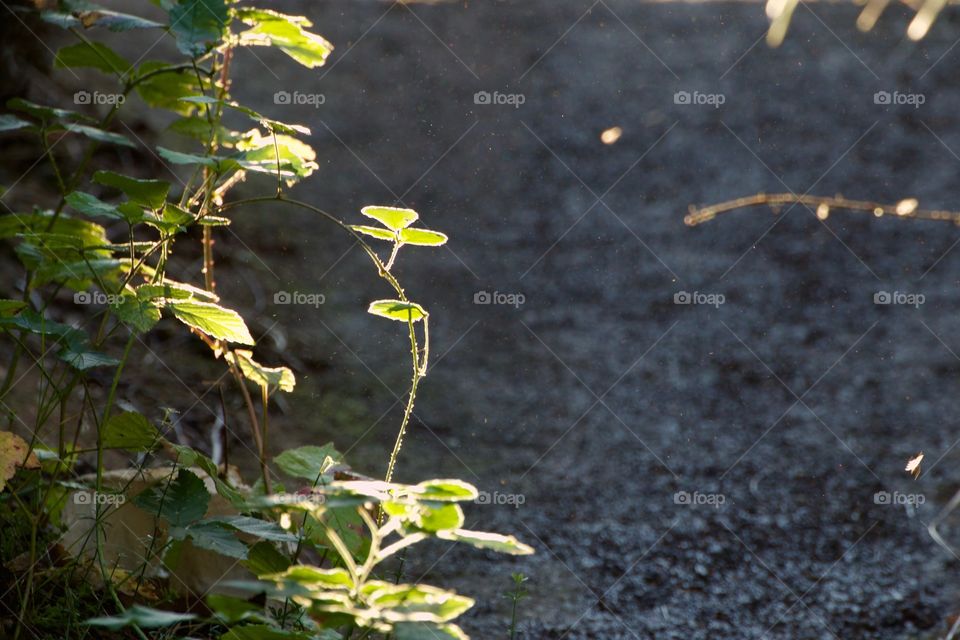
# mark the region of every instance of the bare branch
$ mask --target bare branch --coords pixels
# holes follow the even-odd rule
[[[842,196],[828,197],[805,195],[801,196],[790,193],[771,194],[759,193],[753,195],[703,207],[690,205],[688,214],[684,218],[684,223],[689,226],[695,226],[711,220],[720,214],[754,206],[765,205],[774,209],[776,214],[781,206],[801,204],[816,209],[817,218],[825,219],[833,209],[871,213],[878,218],[886,214],[901,218],[947,221],[960,225],[960,212],[939,210],[919,209],[917,200],[910,198],[891,204],[846,199]]]

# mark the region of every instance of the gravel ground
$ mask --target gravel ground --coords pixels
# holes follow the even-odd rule
[[[451,234],[450,251],[411,250],[400,262],[407,288],[434,316],[435,367],[427,380],[400,471],[407,480],[442,471],[475,482],[501,505],[476,505],[469,526],[515,532],[538,548],[538,555],[518,562],[453,549],[433,568],[421,553],[410,572],[480,596],[465,625],[477,638],[503,637],[509,571],[525,571],[532,595],[522,606],[522,629],[529,638],[911,638],[943,633],[957,593],[946,574],[953,558],[934,544],[924,528],[957,484],[949,386],[959,369],[950,317],[958,306],[954,227],[836,214],[822,224],[807,210],[743,212],[691,231],[681,224],[686,206],[764,191],[831,194],[888,201],[915,195],[927,206],[948,208],[960,141],[950,70],[955,26],[946,18],[921,46],[901,42],[906,16],[893,11],[870,36],[854,31],[855,9],[841,4],[800,8],[787,44],[774,52],[758,41],[766,26],[761,7],[750,4],[640,4],[575,2],[477,3],[390,9],[379,3],[297,3],[339,47],[332,65],[320,74],[279,75],[283,90],[325,94],[324,105],[281,107],[313,128],[323,168],[298,194],[344,215],[369,202],[402,202],[421,211],[425,224]],[[324,312],[285,310],[276,314],[301,350],[335,366],[302,382],[303,393],[321,397],[343,377],[365,389],[378,417],[404,390],[402,338],[354,311],[376,285],[361,256],[337,239],[280,231],[293,263],[277,280],[330,296]],[[359,460],[376,459],[391,440],[396,408],[352,452]],[[873,305],[877,290],[924,294],[921,307]],[[357,434],[338,435],[313,419],[297,438],[331,437],[346,449]],[[876,91],[924,95],[923,105],[876,105]],[[476,292],[523,295],[523,305],[474,305]],[[724,297],[724,305],[675,305],[679,290]],[[677,91],[724,97],[723,105],[675,105]],[[914,483],[901,468],[918,449],[927,455],[924,475]],[[876,504],[880,491],[923,497],[919,506]],[[267,83],[273,59],[242,61]],[[474,104],[477,91],[498,92],[507,104]],[[599,132],[617,125],[624,133],[614,145],[601,144]],[[250,99],[270,100],[249,86]]]
[[[527,573],[531,595],[520,608],[525,638],[925,638],[943,636],[957,601],[954,557],[933,542],[925,528],[960,483],[954,393],[960,366],[957,229],[942,223],[916,223],[837,212],[821,222],[807,209],[743,211],[691,230],[682,223],[688,204],[715,202],[760,191],[810,193],[889,201],[912,196],[932,208],[958,208],[954,190],[959,148],[956,22],[946,15],[920,45],[903,42],[907,13],[894,7],[871,35],[855,31],[856,8],[842,3],[800,6],[785,46],[773,51],[762,42],[766,21],[760,4],[544,0],[400,5],[326,0],[278,3],[279,8],[306,13],[338,47],[326,69],[306,73],[267,53],[237,57],[238,96],[283,120],[309,124],[322,168],[295,194],[351,220],[363,204],[400,202],[419,210],[425,225],[451,234],[448,250],[404,249],[398,268],[409,294],[431,310],[434,357],[398,472],[403,481],[434,475],[463,477],[490,494],[490,504],[471,506],[468,526],[515,533],[538,549],[533,558],[507,559],[441,546],[411,556],[408,572],[479,597],[464,625],[475,638],[505,637],[510,571]],[[359,250],[297,212],[264,209],[235,225],[240,237],[253,238],[249,253],[230,236],[220,242],[232,256],[219,277],[232,302],[257,310],[295,365],[300,380],[278,430],[284,445],[334,440],[364,472],[382,473],[407,385],[403,331],[362,313],[368,300],[386,295]],[[326,294],[324,307],[274,307],[271,294],[288,289]],[[324,95],[323,105],[273,104],[277,90]],[[878,291],[924,295],[923,305],[875,305]],[[923,95],[924,104],[874,104],[878,90],[901,96]],[[921,449],[926,455],[922,477],[914,482],[902,468]],[[599,133],[617,125],[624,131],[615,145],[602,144]],[[697,292],[698,304],[674,304],[677,292]],[[681,90],[702,104],[675,104]],[[475,92],[490,92],[492,104],[476,104]],[[495,304],[475,304],[485,291]]]

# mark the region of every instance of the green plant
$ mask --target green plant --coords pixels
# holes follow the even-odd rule
[[[272,46],[307,68],[322,66],[333,47],[302,18],[225,0],[155,0],[163,19],[152,20],[73,1],[42,14],[43,19],[68,30],[78,40],[56,52],[55,67],[96,69],[117,81],[108,111],[99,120],[79,111],[14,99],[0,118],[0,130],[34,136],[50,169],[57,196],[26,211],[0,216],[0,238],[11,241],[24,270],[22,295],[0,300],[0,329],[11,341],[10,357],[0,388],[0,401],[26,438],[0,431],[0,515],[17,530],[0,548],[17,568],[15,635],[86,635],[91,627],[129,629],[141,638],[178,632],[243,639],[368,637],[381,632],[402,639],[465,636],[451,621],[471,605],[471,599],[432,586],[391,584],[376,573],[397,552],[432,536],[519,555],[533,550],[510,537],[464,530],[460,502],[476,498],[474,487],[452,479],[404,485],[391,482],[429,355],[429,313],[407,295],[391,271],[402,247],[443,245],[445,234],[413,226],[420,216],[411,209],[369,205],[360,211],[376,225],[350,224],[310,203],[290,198],[285,190],[317,169],[314,150],[302,139],[310,130],[273,119],[235,102],[230,94],[232,56],[237,48]],[[214,235],[241,208],[258,204],[281,204],[309,211],[356,240],[392,292],[391,297],[370,302],[368,312],[408,326],[412,384],[383,482],[351,473],[332,445],[303,447],[274,456],[272,465],[290,477],[309,482],[305,492],[289,494],[272,482],[269,449],[269,407],[273,393],[294,391],[296,377],[288,367],[261,365],[250,348],[256,343],[241,315],[222,302],[216,291]],[[145,414],[115,408],[131,373],[131,355],[164,316],[176,319],[208,346],[234,381],[243,400],[261,478],[250,488],[202,452],[170,442]],[[94,170],[103,144],[136,149],[134,142],[111,128],[122,105],[135,94],[150,108],[172,114],[171,128],[195,146],[181,150],[157,147],[157,156],[190,172],[180,191],[160,177],[135,177],[106,168]],[[258,579],[233,580],[234,588],[267,593],[267,607],[216,592],[207,599],[211,615],[175,609],[192,590],[161,579],[167,573],[186,585],[196,553],[230,559]],[[104,28],[114,31],[161,31],[175,39],[182,61],[130,61],[89,35]],[[170,272],[173,248],[190,237],[200,240],[204,282],[194,285]],[[270,182],[270,195],[229,200],[233,187],[259,175]],[[87,150],[72,164],[57,153],[56,144],[64,136],[87,138]],[[71,291],[84,319],[80,326],[64,322],[62,291]],[[128,451],[135,470],[107,470],[106,453]],[[36,371],[36,398],[13,393]],[[78,593],[101,615],[76,617]],[[68,608],[67,623],[36,609]],[[390,244],[388,257],[383,260],[367,239]],[[172,458],[173,466],[148,467],[155,454]],[[95,473],[79,476],[77,464],[89,464]]]
[[[515,640],[517,630],[518,608],[520,601],[529,595],[523,586],[528,579],[528,577],[522,573],[517,572],[510,575],[514,585],[511,589],[503,595],[511,601],[511,621],[509,629],[510,639]]]

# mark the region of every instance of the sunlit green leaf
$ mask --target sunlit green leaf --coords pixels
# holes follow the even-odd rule
[[[528,555],[534,553],[534,548],[520,542],[513,536],[509,536],[493,533],[457,529],[450,531],[441,531],[437,534],[440,538],[453,541],[466,543],[476,547],[514,555]]]
[[[384,619],[394,622],[447,622],[457,617],[473,606],[474,600],[456,593],[427,585],[397,585],[376,581],[369,581],[364,589],[371,604],[384,609],[381,614]]]
[[[354,583],[348,571],[342,568],[323,569],[307,565],[294,565],[281,572],[264,577],[268,580],[296,582],[311,588],[344,588],[349,589],[353,588]]]
[[[459,505],[446,502],[415,502],[411,503],[397,502],[384,502],[382,505],[386,513],[400,518],[413,527],[422,531],[434,533],[446,530],[458,529],[464,522],[464,513]]]
[[[424,318],[428,314],[419,304],[397,300],[379,300],[371,303],[368,310],[371,314],[398,321],[406,322],[411,320],[415,322]]]
[[[191,300],[167,300],[165,306],[176,318],[185,324],[215,338],[246,345],[253,345],[254,341],[245,323],[240,315],[232,310],[221,307],[215,304]]]
[[[361,213],[366,216],[375,219],[386,227],[392,230],[397,231],[409,226],[419,218],[417,212],[411,209],[381,206],[368,206],[361,209]]]
[[[404,228],[399,231],[400,240],[406,244],[422,246],[439,246],[445,244],[449,238],[445,234],[430,230],[414,228]]]
[[[137,288],[137,296],[142,300],[172,299],[185,300],[195,298],[208,302],[216,302],[220,299],[216,294],[186,283],[177,282],[169,279],[165,279],[157,284],[145,284]]]
[[[304,28],[312,26],[311,22],[302,16],[290,16],[266,9],[247,9],[238,10],[238,17],[252,28],[240,34],[239,41],[242,46],[271,46],[276,47],[301,64],[309,68],[319,67],[325,63],[327,57],[333,49],[333,45],[320,36],[308,31]]]
[[[431,480],[422,482],[415,486],[422,490],[421,497],[425,499],[444,501],[467,501],[476,499],[478,495],[477,489],[468,483],[454,479],[447,479],[443,480]]]
[[[363,234],[379,239],[390,241],[396,241],[396,232],[382,228],[363,225],[351,225],[352,229]]]
[[[243,139],[237,142],[237,149],[245,152],[236,160],[240,165],[249,170],[276,175],[278,157],[281,176],[285,178],[288,184],[309,176],[318,168],[315,151],[307,144],[289,135],[279,134],[263,136],[257,130],[253,130]]]
[[[451,624],[435,624],[419,622],[402,622],[395,625],[393,629],[393,637],[397,640],[469,640],[467,635],[458,626]]]

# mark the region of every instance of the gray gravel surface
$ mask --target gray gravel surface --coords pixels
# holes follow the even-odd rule
[[[411,555],[407,572],[479,597],[464,625],[476,639],[506,637],[510,571],[527,573],[531,595],[520,608],[524,638],[922,638],[942,636],[956,607],[956,559],[933,543],[925,528],[960,483],[956,462],[960,251],[956,227],[836,212],[822,223],[807,209],[743,211],[691,230],[681,222],[687,207],[767,190],[893,201],[913,195],[928,207],[955,208],[960,129],[955,16],[946,15],[921,45],[903,41],[907,12],[894,7],[871,35],[855,31],[856,8],[842,3],[800,6],[785,46],[771,51],[761,40],[767,23],[761,5],[746,3],[643,3],[612,0],[484,2],[404,6],[371,2],[285,2],[281,8],[305,12],[338,47],[327,69],[306,73],[271,55],[238,57],[238,95],[281,119],[310,125],[322,168],[296,195],[352,220],[364,204],[401,202],[420,211],[424,225],[451,235],[447,250],[404,249],[397,269],[411,296],[431,309],[434,360],[401,461],[399,477],[456,476],[475,483],[496,501],[468,509],[468,526],[514,533],[537,548],[535,557],[514,560],[440,545]],[[381,474],[407,383],[403,330],[363,314],[365,302],[386,294],[359,251],[324,225],[299,213],[265,208],[236,226],[240,236],[255,234],[252,252],[287,258],[261,285],[267,295],[289,288],[328,295],[322,309],[263,306],[264,325],[280,319],[301,377],[287,417],[286,443],[333,439],[365,471]],[[345,389],[362,389],[365,418],[352,430],[334,426],[329,398]],[[272,104],[274,89],[324,94],[322,106]],[[921,306],[873,304],[878,291],[924,295]],[[877,91],[924,95],[920,106],[875,104]],[[674,304],[680,291],[725,297],[722,306]],[[722,106],[675,104],[678,91],[725,97]],[[477,292],[523,295],[523,305],[474,304]],[[523,105],[475,104],[477,91],[523,96]],[[925,452],[924,474],[915,482],[902,470],[908,457]],[[605,146],[598,136],[613,125],[624,129],[619,142]],[[897,502],[917,494],[920,506],[876,503],[884,490]]]

